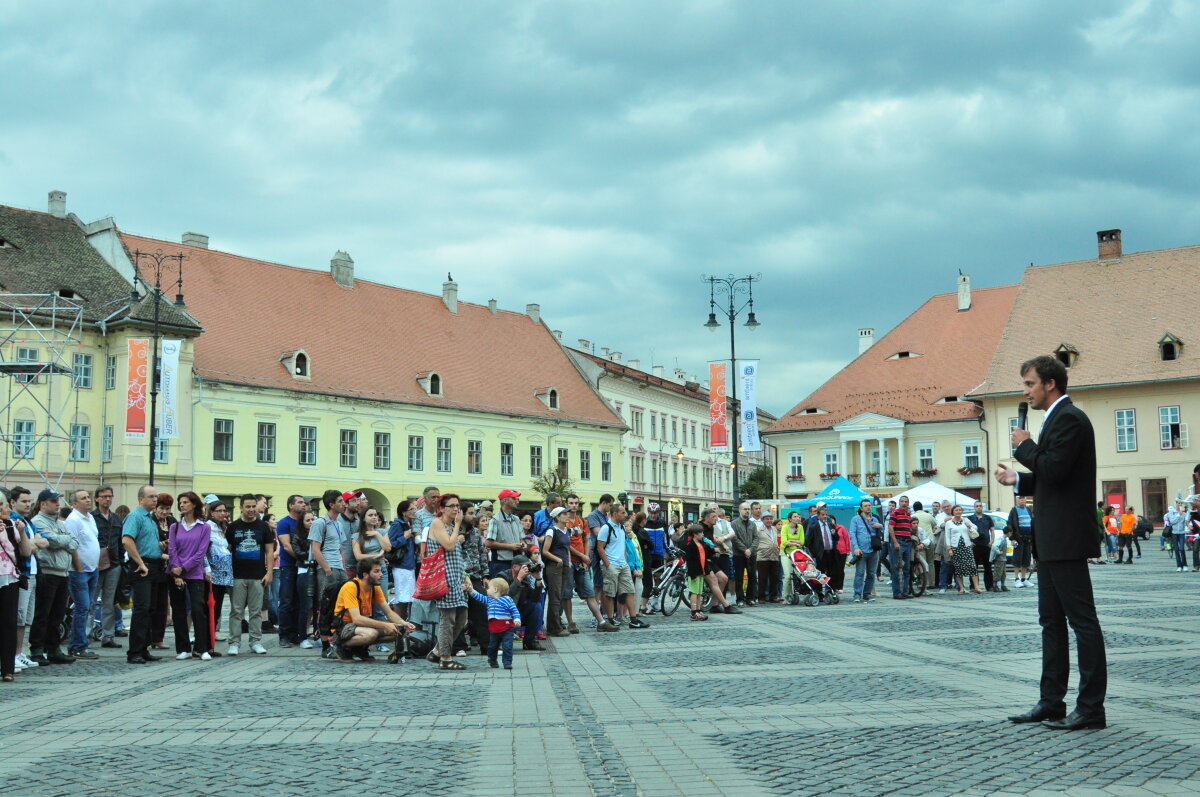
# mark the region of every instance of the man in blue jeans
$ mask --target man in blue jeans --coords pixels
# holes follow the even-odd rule
[[[72,497],[72,511],[66,520],[65,525],[77,544],[75,566],[68,574],[70,595],[73,602],[72,632],[67,653],[77,659],[95,659],[99,656],[88,648],[90,626],[99,580],[98,568],[100,553],[97,524],[91,514],[92,500],[87,490],[74,490]]]
[[[298,525],[302,522],[309,505],[302,495],[295,494],[288,497],[287,505],[288,514],[276,524],[276,537],[280,547],[278,577],[278,607],[277,611],[279,642],[280,648],[287,648],[301,643],[305,637],[307,615],[301,615],[301,596],[298,585],[299,568],[308,565],[308,544],[299,544],[307,539],[307,533],[299,534],[300,539],[296,541]]]
[[[887,523],[891,548],[889,557],[893,576],[891,585],[894,599],[911,599],[913,518],[909,506],[908,496],[902,496],[899,501],[899,505],[889,516]]]
[[[854,602],[872,602],[876,572],[881,552],[872,545],[872,534],[878,534],[878,538],[882,539],[882,523],[873,515],[871,499],[862,499],[858,513],[852,520],[849,530],[853,554],[856,559],[856,568],[854,582]]]

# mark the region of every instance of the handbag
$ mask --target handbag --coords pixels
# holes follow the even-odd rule
[[[422,561],[413,596],[414,600],[432,601],[445,597],[449,591],[446,574],[445,551],[439,546],[434,553],[426,555]]]

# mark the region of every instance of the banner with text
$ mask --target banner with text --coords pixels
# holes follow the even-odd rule
[[[160,391],[162,395],[161,415],[159,425],[158,439],[179,439],[179,422],[177,406],[177,389],[181,340],[163,340],[160,362]]]
[[[727,407],[726,366],[724,362],[709,364],[710,408],[710,451],[719,452],[727,452],[729,448],[727,420]]]
[[[145,438],[146,432],[147,381],[149,343],[149,339],[129,339],[127,343],[128,365],[128,380],[125,437],[130,438]]]
[[[741,448],[747,452],[756,452],[761,450],[761,445],[757,420],[756,384],[759,361],[755,360],[745,360],[739,362],[739,371],[741,382],[740,400]]]

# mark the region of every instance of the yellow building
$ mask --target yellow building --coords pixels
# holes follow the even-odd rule
[[[602,493],[617,493],[625,479],[620,442],[626,426],[579,373],[532,303],[521,313],[457,301],[458,285],[449,279],[438,296],[356,279],[350,255],[337,252],[327,271],[290,267],[210,250],[205,237],[189,233],[184,244],[123,235],[124,250],[178,249],[186,254],[189,307],[206,331],[196,342],[191,411],[195,445],[194,477],[197,490],[227,496],[248,492],[272,495],[277,512],[288,494],[319,496],[325,489],[364,489],[381,511],[391,513],[399,500],[419,495],[428,484],[471,500],[494,499],[505,486],[523,492],[522,504],[532,509],[540,500],[530,484],[551,468],[566,473],[585,502],[594,504]]]
[[[1097,454],[1097,500],[1134,505],[1137,512],[1160,524],[1166,508],[1177,496],[1194,493],[1192,473],[1200,457],[1190,451],[1189,421],[1200,417],[1200,321],[1190,300],[1190,286],[1200,281],[1200,246],[1124,254],[1120,230],[1099,231],[1097,259],[1026,268],[1006,329],[983,383],[969,395],[984,407],[984,428],[994,441],[992,462],[1011,459],[1010,430],[1016,423],[1017,405],[1021,400],[1020,364],[1038,354],[1054,354],[1068,366],[1068,391],[1073,401],[1087,413],[1095,430]],[[1029,425],[1036,438],[1043,413],[1031,412]]]
[[[817,493],[841,474],[868,492],[885,498],[932,479],[974,497],[986,493],[985,470],[992,439],[980,422],[980,407],[966,397],[983,379],[1017,293],[1016,285],[972,291],[967,277],[960,274],[957,293],[934,296],[880,340],[874,341],[874,329],[859,330],[860,355],[763,433],[773,448],[777,496],[799,500]]]
[[[136,279],[131,266],[123,272],[108,265],[98,251],[115,240],[116,232],[110,218],[86,225],[65,209],[65,194],[52,191],[47,213],[0,206],[0,405],[0,483],[25,486],[37,493],[42,487],[93,489],[101,483],[113,485],[117,502],[133,505],[137,488],[147,481],[151,451],[150,434],[128,437],[129,339],[152,339],[153,285]],[[172,492],[192,484],[190,407],[193,340],[201,329],[185,308],[165,300],[158,303],[162,338],[181,340],[177,396],[179,438],[158,441],[156,452],[157,485]]]

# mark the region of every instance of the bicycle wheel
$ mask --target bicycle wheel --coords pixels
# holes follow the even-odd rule
[[[912,570],[911,593],[915,597],[919,597],[923,596],[926,590],[925,577],[925,570],[923,566],[915,565]]]
[[[665,617],[671,616],[677,609],[680,603],[679,597],[681,585],[678,579],[673,577],[669,582],[664,585],[662,594],[660,610]]]

